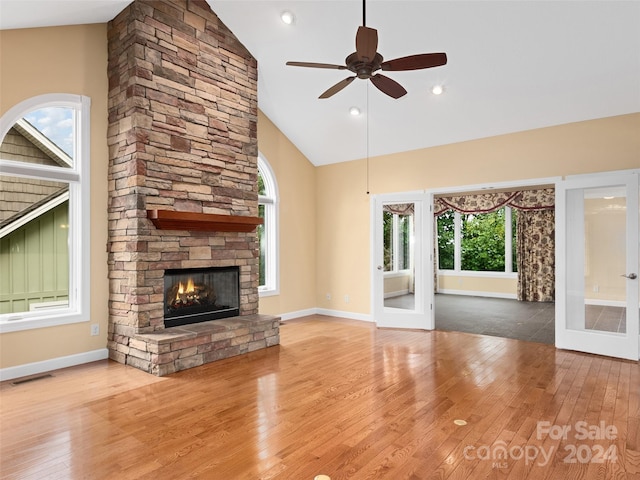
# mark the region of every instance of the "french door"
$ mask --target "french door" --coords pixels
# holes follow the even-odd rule
[[[570,179],[557,183],[556,189],[556,347],[634,360],[639,360],[639,218],[638,173],[629,173]]]
[[[422,329],[434,329],[432,302],[433,295],[428,295],[429,289],[433,290],[433,281],[429,277],[428,272],[433,271],[428,267],[433,258],[428,252],[434,251],[431,236],[424,234],[433,230],[428,200],[430,196],[423,193],[396,194],[376,195],[372,197],[372,281],[372,310],[375,322],[380,327]]]

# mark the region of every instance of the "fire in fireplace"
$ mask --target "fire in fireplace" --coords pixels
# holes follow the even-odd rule
[[[164,323],[166,328],[194,323],[231,317],[239,315],[239,267],[214,267],[210,268],[170,270],[165,270],[164,281],[165,292],[164,311]]]

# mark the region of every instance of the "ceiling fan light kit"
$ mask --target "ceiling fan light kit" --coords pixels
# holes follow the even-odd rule
[[[358,28],[355,41],[356,51],[345,58],[345,65],[290,61],[286,65],[293,66],[342,70],[348,70],[355,74],[342,80],[328,89],[320,95],[320,99],[329,98],[343,89],[357,78],[371,81],[374,86],[387,95],[395,99],[404,96],[407,92],[399,83],[389,77],[376,72],[380,70],[385,71],[404,71],[424,69],[445,65],[447,61],[446,53],[427,53],[407,56],[387,61],[384,61],[383,56],[377,52],[378,40],[377,30],[366,26],[366,0],[363,0],[363,25]]]

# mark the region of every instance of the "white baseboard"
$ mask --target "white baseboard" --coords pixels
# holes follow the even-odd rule
[[[585,299],[584,302],[587,305],[603,306],[620,307],[626,308],[626,302],[622,301],[611,300],[597,299]]]
[[[399,297],[397,296],[402,296],[406,295],[410,293],[408,289],[398,291],[385,293],[384,296],[385,299],[390,298]]]
[[[318,310],[315,308],[308,309],[302,310],[287,313],[279,315],[282,321],[290,320],[299,318],[316,314]]]
[[[317,314],[335,317],[372,322],[373,320],[372,315],[368,314],[357,313],[319,308],[316,312]]]
[[[282,321],[291,320],[312,315],[322,315],[343,318],[355,320],[359,320],[371,322],[372,320],[372,316],[368,314],[357,313],[319,308],[312,308],[298,311],[281,314],[279,315]]]
[[[461,290],[445,289],[439,289],[438,292],[442,294],[471,296],[488,297],[510,299],[517,299],[517,294],[503,293],[494,292],[472,291]]]
[[[43,361],[37,362],[0,369],[0,381],[4,381],[51,371],[59,369],[106,359],[108,358],[108,349],[102,349],[61,357]]]

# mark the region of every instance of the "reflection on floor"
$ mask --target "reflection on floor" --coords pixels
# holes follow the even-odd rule
[[[411,310],[415,309],[415,298],[414,294],[408,294],[406,295],[397,296],[393,297],[385,298],[384,303],[385,307],[397,308]]]
[[[455,331],[502,337],[549,344],[555,344],[555,303],[525,302],[509,299],[440,294],[435,294],[435,326],[437,330]],[[585,305],[585,329],[622,333],[626,332],[626,309],[621,307]],[[384,299],[385,307],[413,310],[415,302],[413,294]]]

